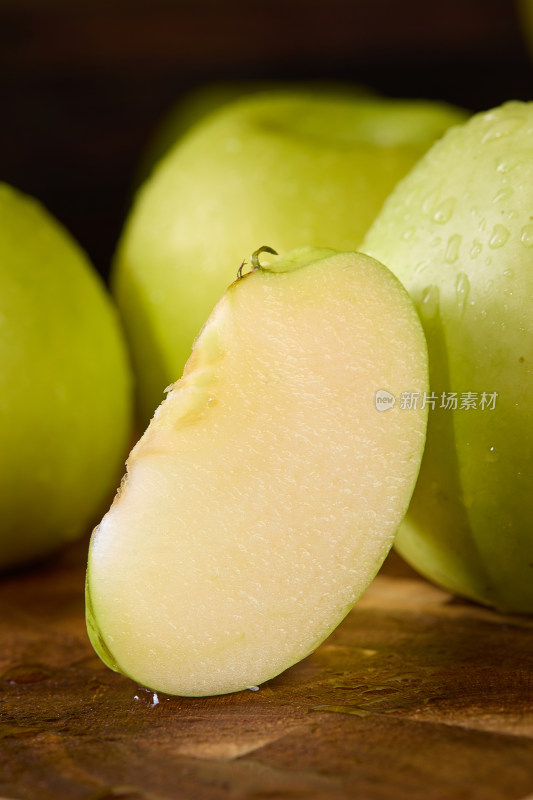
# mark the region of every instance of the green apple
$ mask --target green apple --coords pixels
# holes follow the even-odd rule
[[[446,587],[474,599],[510,611],[533,612],[533,492],[533,415],[530,408],[533,384],[533,104],[512,102],[477,116],[446,134],[396,188],[367,236],[362,249],[385,262],[404,283],[418,307],[428,340],[431,387],[436,396],[435,410],[430,411],[427,446],[419,481],[407,519],[398,536],[398,548],[405,558],[427,576]],[[453,393],[457,393],[458,407],[453,411]]]
[[[114,289],[125,324],[138,380],[139,402],[142,419],[148,420],[161,399],[164,388],[181,373],[198,330],[233,277],[243,258],[262,242],[269,242],[281,252],[304,245],[329,246],[342,250],[356,248],[395,183],[450,124],[464,119],[464,113],[445,105],[424,102],[366,99],[283,92],[257,95],[234,102],[200,122],[162,161],[139,193],[119,245],[115,264]]]
[[[129,443],[132,401],[126,347],[112,303],[84,254],[61,226],[37,202],[6,185],[0,186],[0,570],[43,557],[65,543],[88,531],[110,496]]]
[[[374,95],[369,88],[360,85],[329,81],[312,81],[296,83],[285,82],[241,80],[233,82],[208,83],[191,91],[173,105],[165,115],[156,129],[143,154],[135,180],[136,187],[140,186],[148,177],[157,163],[184,134],[207,115],[226,105],[243,97],[267,92],[275,92],[278,97],[285,93],[292,96],[294,92],[307,93],[311,96],[322,95],[355,98]]]
[[[180,695],[209,695],[236,691],[262,683],[309,654],[345,616],[383,562],[412,493],[423,449],[427,414],[425,409],[405,410],[392,401],[406,389],[421,393],[427,390],[427,353],[422,327],[405,289],[383,265],[360,254],[303,247],[247,274],[232,284],[201,331],[181,380],[173,386],[128,460],[128,472],[112,507],[92,536],[87,581],[87,623],[94,647],[108,665],[152,689]],[[385,408],[377,401],[384,396],[390,401]]]

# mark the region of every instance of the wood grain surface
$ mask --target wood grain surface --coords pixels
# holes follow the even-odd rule
[[[524,800],[533,790],[533,617],[504,616],[453,597],[421,579],[393,555],[363,598],[331,637],[307,659],[256,690],[205,699],[159,696],[108,670],[93,653],[85,633],[83,596],[86,543],[49,565],[4,578],[0,587],[0,797],[16,800],[150,800],[246,798],[352,798],[374,800]]]

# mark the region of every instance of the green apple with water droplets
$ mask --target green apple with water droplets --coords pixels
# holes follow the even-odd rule
[[[447,127],[465,118],[464,111],[439,103],[328,95],[323,92],[285,90],[246,97],[217,110],[197,125],[162,159],[137,196],[119,245],[114,267],[113,286],[125,324],[137,377],[140,415],[146,423],[161,400],[164,388],[181,373],[197,332],[228,285],[243,258],[263,242],[271,242],[280,252],[306,245],[356,250],[390,190]]]
[[[422,468],[410,510],[397,539],[398,549],[412,565],[443,586],[479,601],[508,611],[533,612],[533,414],[531,410],[533,391],[533,103],[509,102],[449,131],[398,186],[392,194],[365,239],[363,250],[386,263],[404,283],[417,305],[428,340],[431,386],[436,408],[429,413],[428,438]],[[457,394],[458,407],[454,410],[452,392]]]
[[[89,532],[107,504],[128,447],[132,420],[131,378],[126,347],[115,308],[84,252],[38,202],[4,184],[0,184],[0,569],[13,568],[48,555],[62,545]]]
[[[383,265],[361,254],[302,247],[233,282],[200,333],[182,378],[173,386],[128,460],[128,472],[112,507],[92,536],[87,576],[87,624],[94,647],[108,665],[152,689],[180,695],[222,694],[262,683],[311,653],[344,617],[377,572],[390,547],[413,490],[423,450],[427,413],[424,409],[407,410],[392,402],[382,411],[376,397],[399,398],[406,387],[422,394],[428,386],[426,343],[416,311],[403,286]]]

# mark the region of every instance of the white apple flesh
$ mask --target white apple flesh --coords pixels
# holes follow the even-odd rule
[[[302,248],[233,283],[201,331],[182,378],[173,387],[128,460],[128,473],[113,505],[92,536],[88,572],[88,627],[94,646],[109,665],[152,689],[183,695],[209,695],[236,691],[266,681],[312,652],[341,621],[375,575],[390,548],[414,487],[425,439],[426,411],[401,409],[398,403],[382,413],[376,409],[375,392],[384,389],[399,398],[402,391],[424,392],[427,387],[426,344],[418,318],[406,291],[385,267],[364,255]]]

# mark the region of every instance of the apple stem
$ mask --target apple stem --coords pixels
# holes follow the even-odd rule
[[[268,270],[268,268],[263,266],[259,263],[259,255],[264,252],[275,255],[279,254],[272,248],[268,246],[262,246],[255,251],[254,251],[251,257],[252,271],[259,270]]]
[[[278,255],[277,251],[268,246],[262,246],[252,253],[251,260],[252,265],[250,272],[259,270],[264,271],[268,271],[268,267],[262,266],[259,262],[259,255],[264,252],[266,252],[274,255]],[[243,269],[246,264],[246,260],[243,260],[237,271],[237,280],[244,278]]]

